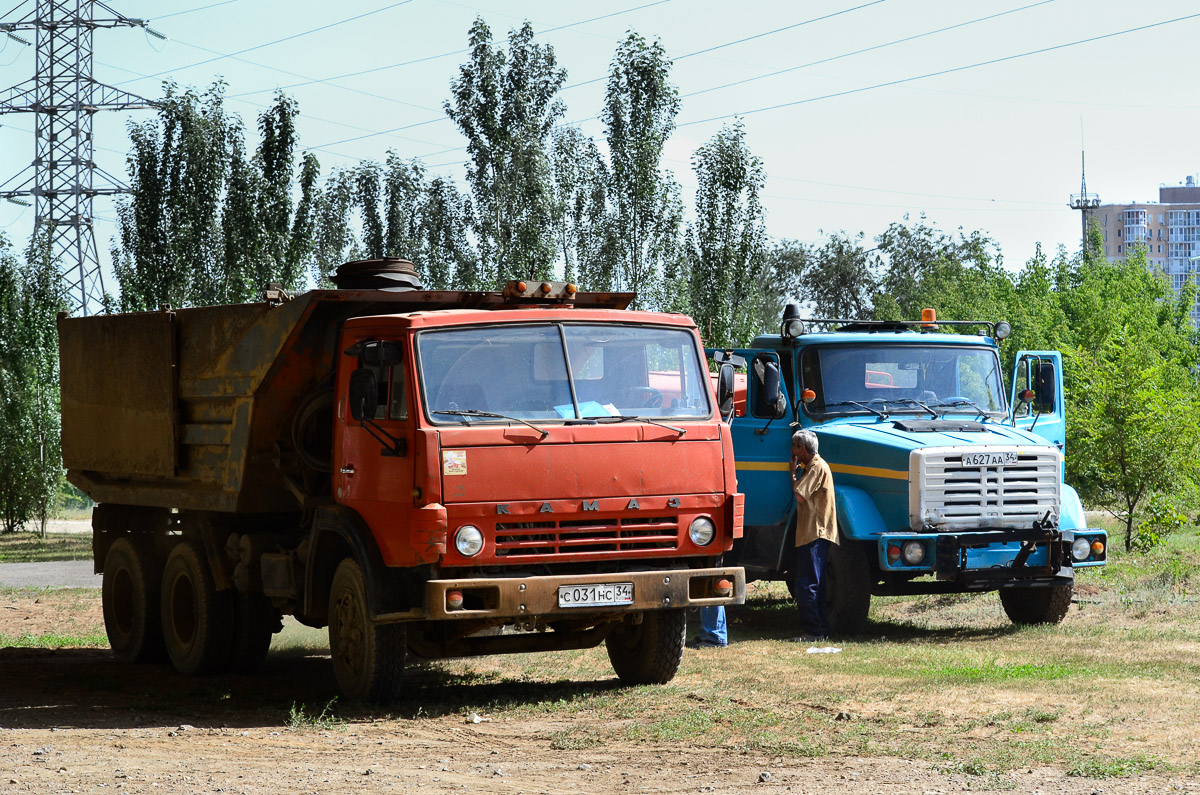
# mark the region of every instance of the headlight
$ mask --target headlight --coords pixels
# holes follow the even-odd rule
[[[784,321],[782,326],[783,336],[791,338],[798,337],[804,333],[804,323],[798,319],[790,319]]]
[[[925,555],[925,549],[923,543],[919,541],[906,541],[902,547],[902,557],[906,565],[913,566],[918,565],[924,561]]]
[[[484,543],[483,534],[477,527],[470,525],[464,525],[458,529],[455,535],[455,547],[460,554],[466,557],[471,557],[476,555],[482,550]]]
[[[1081,562],[1087,560],[1091,553],[1091,539],[1085,537],[1081,537],[1074,540],[1071,547],[1071,554],[1074,561]]]
[[[698,546],[706,546],[712,541],[715,535],[715,526],[711,519],[707,517],[699,517],[693,520],[689,528],[689,535],[693,543]]]
[[[998,340],[1003,340],[1012,334],[1012,326],[1006,321],[1000,321],[995,324],[994,331],[995,338]]]

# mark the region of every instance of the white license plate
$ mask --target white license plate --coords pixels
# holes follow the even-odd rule
[[[1003,466],[1016,464],[1018,460],[1017,452],[981,452],[977,453],[962,453],[962,467],[980,467]]]
[[[567,585],[558,587],[558,601],[559,607],[583,607],[620,605],[633,604],[633,583],[604,583],[584,585]]]

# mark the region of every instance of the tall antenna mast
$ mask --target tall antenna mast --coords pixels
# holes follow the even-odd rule
[[[1081,193],[1071,195],[1069,205],[1073,209],[1081,212],[1081,236],[1082,246],[1086,250],[1088,243],[1088,225],[1091,214],[1100,204],[1100,198],[1097,194],[1088,192],[1086,185],[1086,173],[1085,152],[1081,151]]]
[[[30,165],[0,185],[0,198],[21,203],[23,197],[34,198],[36,234],[49,234],[50,251],[62,271],[68,298],[82,316],[101,307],[105,291],[95,240],[92,206],[94,197],[129,192],[123,182],[96,166],[93,157],[93,115],[100,110],[127,110],[154,107],[157,103],[99,82],[93,78],[93,32],[98,28],[141,27],[161,39],[162,35],[148,28],[145,20],[127,18],[98,0],[35,0],[33,9],[14,19],[0,21],[0,33],[28,45],[16,32],[34,30],[36,42],[35,77],[0,92],[0,113],[35,113],[35,155]],[[4,16],[13,16],[27,3],[23,2]]]

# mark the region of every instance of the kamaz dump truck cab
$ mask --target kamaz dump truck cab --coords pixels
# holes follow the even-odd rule
[[[686,607],[735,603],[744,599],[744,573],[722,561],[742,528],[729,431],[717,415],[697,330],[686,316],[626,311],[630,295],[583,293],[557,282],[510,283],[503,293],[345,288],[290,297],[278,292],[260,304],[61,320],[65,458],[71,480],[100,503],[93,519],[96,569],[103,572],[106,628],[116,655],[132,662],[165,653],[185,673],[251,669],[260,662],[283,613],[312,626],[328,626],[334,671],[347,696],[385,701],[399,694],[406,654],[429,658],[590,647],[604,642],[617,675],[628,683],[666,682],[680,665]]]
[[[835,633],[856,634],[865,627],[871,595],[931,594],[997,590],[1008,616],[1016,623],[1061,622],[1072,597],[1074,568],[1105,563],[1106,532],[1088,528],[1077,493],[1063,481],[1064,415],[1061,358],[1057,352],[1019,351],[1009,389],[1002,379],[998,343],[1012,331],[1007,322],[937,322],[929,309],[922,321],[890,322],[802,319],[794,305],[788,307],[779,334],[759,336],[748,349],[713,352],[718,361],[735,360],[747,370],[722,397],[730,407],[740,490],[745,494],[745,532],[730,558],[746,568],[748,578],[790,579],[795,503],[790,486],[791,435],[800,427],[813,430],[834,477],[840,544],[831,551],[827,594]]]

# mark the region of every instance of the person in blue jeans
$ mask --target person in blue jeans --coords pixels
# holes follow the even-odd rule
[[[695,637],[686,644],[690,648],[715,648],[727,646],[728,642],[726,619],[724,606],[718,606],[700,607],[701,630]]]
[[[832,475],[828,465],[818,454],[818,438],[811,430],[799,430],[792,437],[792,480],[797,509],[794,564],[793,569],[795,592],[802,634],[792,640],[800,643],[827,639],[832,634],[826,603],[825,587],[826,581],[825,572],[831,546],[839,542]]]

